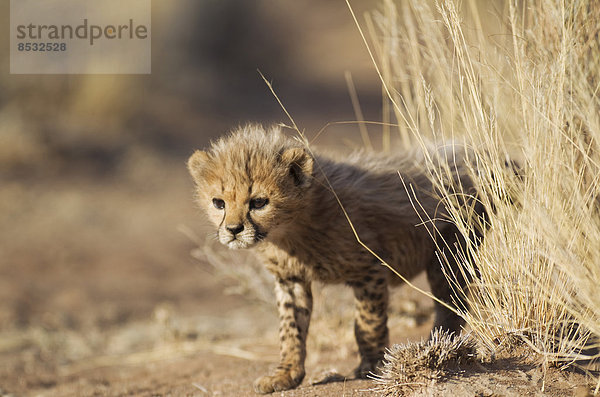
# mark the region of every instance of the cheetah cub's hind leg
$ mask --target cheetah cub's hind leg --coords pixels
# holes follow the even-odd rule
[[[389,334],[387,324],[387,309],[389,297],[388,291],[387,280],[382,274],[373,276],[369,275],[365,276],[364,281],[357,281],[349,284],[353,289],[355,300],[355,335],[360,355],[361,361],[359,365],[355,370],[355,376],[358,378],[365,378],[369,373],[377,371],[377,369],[382,363],[384,356],[385,349],[389,342]]]
[[[291,389],[297,387],[302,381],[305,375],[304,365],[306,354],[306,341],[312,309],[312,296],[310,282],[297,277],[291,277],[287,279],[277,279],[275,288],[280,325],[279,331],[280,343],[280,362],[274,373],[258,378],[254,384],[254,388],[257,393],[269,393]]]
[[[466,243],[459,233],[459,232],[453,229],[441,236],[445,243],[443,248],[439,257],[444,259],[445,263],[441,264],[437,254],[426,269],[428,279],[433,295],[450,306],[465,311],[469,308],[464,294],[457,290],[465,290],[468,282],[465,278],[460,268],[460,264],[456,263],[456,252],[450,252],[450,250],[455,251],[457,247],[464,247]],[[438,302],[435,302],[435,312],[434,329],[439,328],[449,332],[460,333],[465,323],[464,319],[453,311]],[[450,269],[453,275],[453,282],[458,293],[452,288],[442,269],[442,266]]]

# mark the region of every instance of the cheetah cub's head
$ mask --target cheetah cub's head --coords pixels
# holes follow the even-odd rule
[[[188,161],[188,169],[196,184],[198,201],[201,207],[205,209],[209,218],[217,228],[217,235],[220,242],[232,249],[248,248],[264,240],[285,235],[287,228],[306,208],[312,182],[313,158],[300,143],[284,136],[278,128],[268,130],[256,125],[250,125],[237,130],[228,136],[214,142],[208,150],[195,152]]]

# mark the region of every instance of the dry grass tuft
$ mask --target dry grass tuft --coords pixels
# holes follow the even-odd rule
[[[408,391],[421,386],[425,386],[433,380],[438,380],[461,372],[461,367],[476,360],[478,355],[475,341],[470,334],[463,334],[459,336],[436,329],[432,331],[431,338],[427,341],[392,346],[386,353],[384,366],[381,375],[374,377],[377,384],[376,391],[383,395],[403,395],[403,391]]]
[[[539,353],[547,363],[564,368],[579,360],[599,359],[598,348],[592,344],[600,338],[600,239],[600,27],[595,22],[600,14],[600,3],[588,0],[575,2],[551,1],[490,2],[439,0],[432,7],[428,2],[383,0],[383,7],[368,18],[366,26],[374,40],[370,47],[384,86],[390,122],[398,122],[396,140],[405,145],[428,145],[430,141],[440,144],[449,140],[459,141],[472,148],[471,173],[479,191],[479,197],[490,211],[486,224],[473,225],[465,222],[460,187],[444,190],[449,171],[432,162],[428,165],[432,179],[445,194],[443,203],[464,236],[473,236],[473,228],[486,229],[483,245],[477,250],[473,240],[463,248],[463,271],[474,280],[468,291],[459,290],[469,301],[472,310],[463,314],[477,339],[490,350],[496,348],[503,335],[512,334],[524,341],[532,353]],[[519,161],[518,173],[509,165],[511,158]],[[384,136],[384,147],[390,138]]]

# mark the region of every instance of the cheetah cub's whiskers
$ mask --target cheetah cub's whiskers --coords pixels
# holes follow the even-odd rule
[[[388,285],[400,284],[401,280],[385,267],[357,242],[352,229],[329,186],[335,191],[362,241],[404,277],[411,278],[426,270],[432,293],[440,300],[466,309],[462,295],[454,294],[443,273],[438,255],[445,255],[460,287],[467,283],[453,260],[454,252],[436,253],[436,246],[448,251],[465,245],[465,241],[453,223],[449,222],[436,190],[424,170],[423,152],[416,151],[388,155],[359,151],[340,160],[320,154],[309,153],[300,142],[285,136],[278,127],[264,128],[258,125],[247,125],[213,143],[207,151],[196,151],[188,161],[188,168],[197,186],[199,203],[216,227],[220,242],[232,249],[253,247],[277,280],[275,287],[280,324],[280,362],[274,373],[260,378],[254,384],[256,392],[267,393],[294,388],[302,382],[305,374],[306,341],[312,309],[311,281],[317,280],[327,283],[344,283],[353,289],[355,300],[355,334],[361,360],[355,371],[356,377],[364,377],[381,363],[388,340],[387,316]],[[443,149],[432,150],[430,155],[439,156],[439,161],[448,161],[452,175],[448,183],[464,193],[464,205],[474,209],[466,212],[476,217],[485,217],[485,210],[475,199],[475,190],[463,164],[464,151],[460,146],[450,145]],[[435,326],[458,332],[463,324],[462,318],[437,301]],[[398,173],[410,188],[408,193],[401,183]],[[415,210],[410,199],[419,203]],[[473,239],[481,241],[481,234]],[[422,219],[433,220],[423,224]]]

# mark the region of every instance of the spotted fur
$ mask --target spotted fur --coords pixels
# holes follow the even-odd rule
[[[353,289],[355,300],[355,334],[361,361],[355,372],[356,376],[363,377],[378,367],[389,340],[387,324],[388,286],[402,282],[358,243],[351,227],[332,191],[336,193],[362,241],[404,277],[412,278],[425,269],[434,295],[445,302],[464,305],[460,297],[454,294],[443,273],[435,243],[449,254],[457,245],[464,246],[464,241],[445,213],[438,194],[424,170],[423,152],[417,150],[390,155],[360,151],[342,159],[309,152],[302,143],[286,136],[276,127],[266,129],[258,125],[248,125],[215,142],[207,151],[196,151],[188,161],[188,168],[197,185],[198,201],[216,226],[219,240],[230,248],[254,248],[275,277],[277,304],[280,322],[280,363],[274,372],[255,381],[255,391],[265,393],[295,388],[305,375],[306,341],[312,309],[311,282],[344,283]],[[462,192],[475,193],[463,163],[464,154],[458,146],[450,145],[427,153],[449,165],[452,176],[447,183],[462,187]],[[436,303],[435,326],[458,332],[463,322],[455,313]],[[474,216],[485,216],[483,208],[474,201],[464,200]],[[467,282],[458,276],[458,284],[463,285]],[[447,255],[454,269],[451,255]]]

